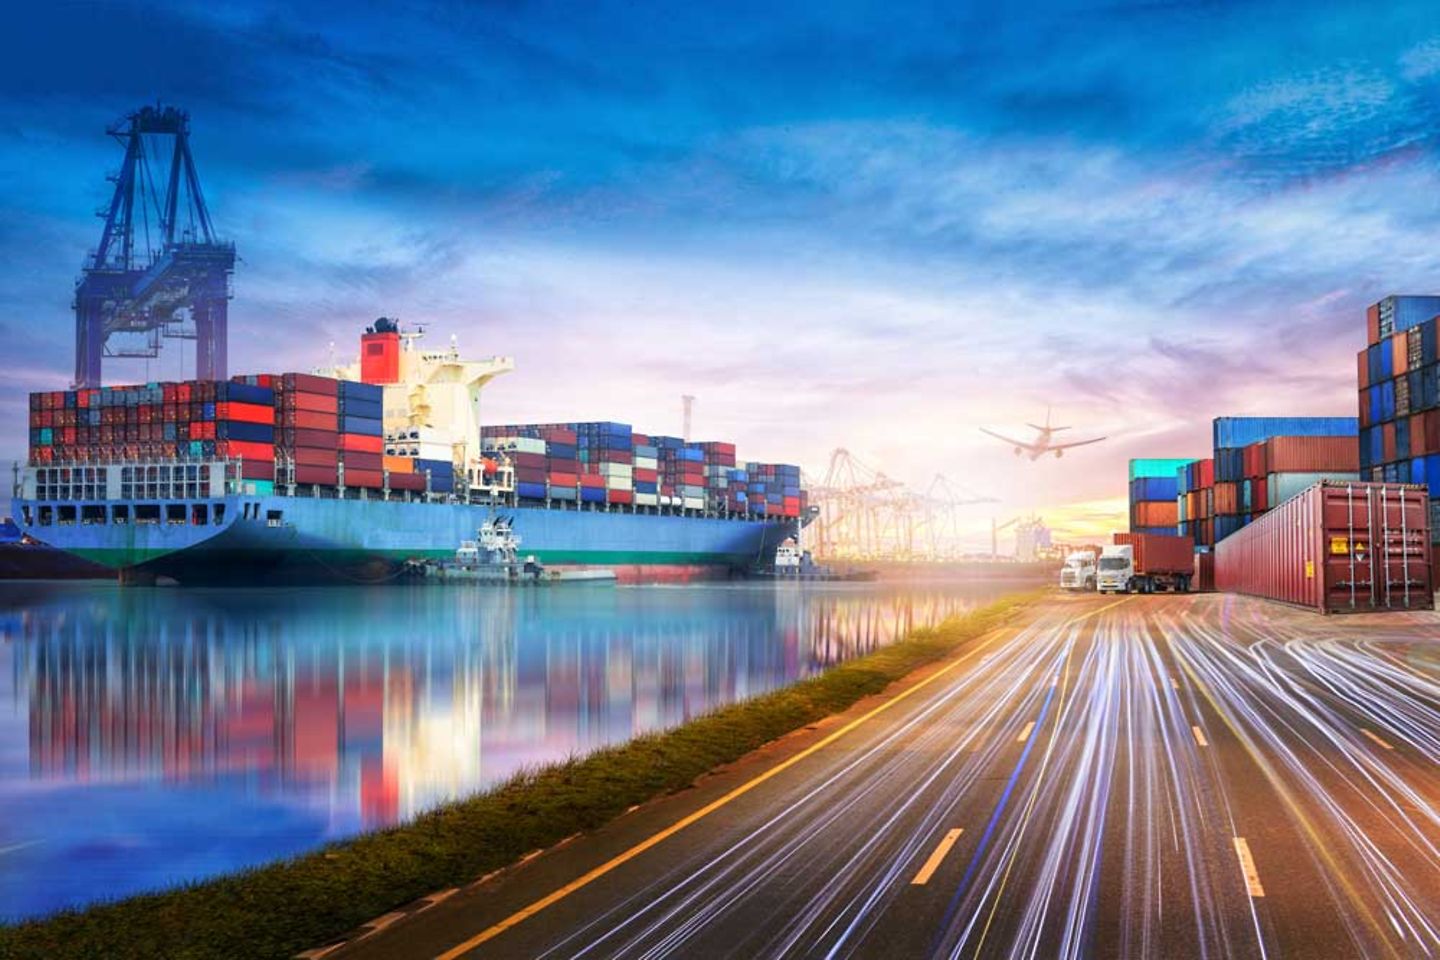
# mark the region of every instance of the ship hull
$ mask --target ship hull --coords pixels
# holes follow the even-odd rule
[[[555,567],[610,567],[623,580],[680,580],[728,576],[769,560],[778,544],[794,533],[794,522],[556,509],[533,506],[497,508],[460,504],[265,496],[233,496],[203,501],[208,509],[206,523],[109,524],[101,523],[25,527],[31,536],[83,559],[117,571],[124,582],[143,583],[163,579],[198,585],[273,583],[376,583],[396,578],[406,561],[450,558],[462,540],[474,539],[478,528],[493,512],[513,517],[521,554]],[[16,516],[22,515],[24,502],[16,502]]]

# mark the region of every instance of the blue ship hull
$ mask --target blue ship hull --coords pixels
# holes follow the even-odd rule
[[[776,547],[795,532],[796,521],[758,520],[682,515],[551,509],[539,506],[492,507],[466,504],[233,495],[201,501],[172,501],[164,507],[183,507],[185,520],[148,523],[78,522],[45,526],[24,524],[24,531],[43,542],[119,572],[123,581],[142,582],[165,576],[184,584],[242,584],[272,582],[380,582],[395,577],[408,560],[447,558],[494,513],[514,517],[513,529],[521,538],[520,553],[550,565],[610,567],[624,580],[726,575],[772,561]],[[40,504],[16,501],[15,517],[37,516]],[[192,510],[203,503],[205,516],[197,522]]]

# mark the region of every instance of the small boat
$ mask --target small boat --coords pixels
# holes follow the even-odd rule
[[[879,574],[873,570],[849,570],[841,571],[815,562],[808,550],[802,550],[798,543],[788,541],[777,548],[773,564],[759,567],[751,572],[750,578],[777,581],[816,582],[867,582],[876,580]]]
[[[605,569],[555,570],[547,568],[530,555],[521,561],[519,554],[520,537],[513,529],[510,517],[497,516],[489,519],[478,529],[476,540],[463,540],[451,560],[412,560],[407,562],[405,572],[408,578],[430,581],[484,583],[511,585],[542,585],[571,582],[613,582],[616,578],[614,571]]]

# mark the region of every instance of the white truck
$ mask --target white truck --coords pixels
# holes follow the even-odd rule
[[[1093,551],[1076,551],[1067,556],[1060,572],[1060,588],[1073,591],[1094,591],[1097,587],[1096,557]]]

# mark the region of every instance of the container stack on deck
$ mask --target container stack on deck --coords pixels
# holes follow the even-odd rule
[[[675,437],[635,433],[629,424],[609,422],[573,422],[495,425],[482,428],[482,449],[489,455],[509,457],[516,470],[517,492],[521,500],[605,503],[798,518],[808,499],[800,486],[800,468],[791,465],[750,463],[738,469],[735,445],[723,442],[690,442]]]
[[[1129,465],[1129,512],[1131,532],[1175,536],[1179,530],[1177,471],[1194,461],[1188,458],[1179,458],[1153,459],[1131,459]]]
[[[1367,309],[1367,347],[1357,357],[1360,426],[1359,466],[1362,477],[1373,481],[1410,482],[1427,486],[1431,515],[1431,530],[1436,555],[1440,557],[1440,343],[1440,318],[1440,296],[1390,296]]]

